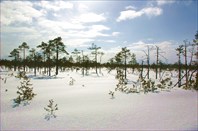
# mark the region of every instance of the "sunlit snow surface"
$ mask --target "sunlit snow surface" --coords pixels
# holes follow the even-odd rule
[[[76,72],[77,71],[60,72],[57,77],[50,77],[39,75],[36,77],[33,76],[33,72],[28,73],[34,88],[34,92],[37,94],[30,104],[25,106],[21,105],[18,107],[13,108],[13,99],[17,96],[16,92],[17,88],[20,84],[20,80],[14,77],[9,77],[6,75],[12,72],[5,72],[1,71],[1,78],[8,77],[6,84],[1,79],[1,130],[23,130],[27,129],[32,130],[68,130],[75,129],[82,130],[86,129],[91,130],[105,130],[109,129],[114,130],[116,129],[121,130],[125,129],[132,130],[146,129],[159,130],[198,130],[198,92],[190,90],[187,91],[182,89],[174,88],[169,91],[165,90],[158,93],[150,93],[146,94],[142,93],[133,93],[127,94],[117,91],[113,100],[109,94],[109,90],[115,91],[114,90],[118,82],[115,78],[116,71],[108,73],[106,69],[101,70],[103,74],[98,76],[91,71],[89,76],[82,76],[80,71]],[[47,113],[44,109],[48,104],[50,99],[53,99],[58,105],[59,110],[54,113],[58,116],[49,120],[45,119]],[[137,75],[128,74],[128,78],[133,81],[137,81]],[[69,83],[71,77],[75,79],[74,85],[70,86]]]

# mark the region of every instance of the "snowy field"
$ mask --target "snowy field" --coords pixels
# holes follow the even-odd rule
[[[7,78],[6,84],[2,79],[1,82],[1,130],[72,130],[109,130],[126,130],[148,130],[146,129],[155,130],[198,130],[198,92],[191,90],[186,90],[175,88],[169,90],[165,90],[154,93],[150,92],[146,94],[142,93],[132,93],[128,94],[116,91],[113,98],[108,94],[109,90],[114,91],[119,80],[115,79],[116,71],[108,73],[106,69],[101,70],[103,74],[98,76],[90,71],[90,76],[82,76],[80,71],[75,71],[60,72],[57,77],[50,77],[39,75],[36,77],[33,76],[33,72],[29,72],[28,75],[34,88],[34,93],[37,94],[30,103],[29,105],[21,105],[17,107],[13,107],[13,99],[17,97],[16,91],[18,86],[20,85],[20,79],[8,76],[11,72],[1,70],[1,78]],[[50,99],[54,99],[54,103],[58,104],[58,110],[54,112],[58,117],[47,120],[47,111],[43,109],[48,105]],[[128,74],[128,80],[136,81],[138,77],[137,75]],[[75,79],[74,85],[69,85],[71,78]]]

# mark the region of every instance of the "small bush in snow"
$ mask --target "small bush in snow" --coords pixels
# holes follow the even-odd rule
[[[72,86],[70,85],[74,85],[75,79],[71,77],[70,78],[69,85]]]
[[[5,84],[7,80],[6,76],[5,78],[1,78],[2,81],[4,81],[4,85]]]
[[[111,95],[111,99],[115,98],[114,97],[114,92],[113,91],[109,91],[109,95]]]
[[[196,78],[197,80],[192,80],[191,84],[192,83],[193,90],[194,89],[198,91],[198,79],[198,78]]]
[[[21,71],[16,75],[18,76],[14,76],[17,78],[22,79],[28,79],[27,75],[26,77],[26,72],[22,71]]]
[[[189,89],[193,89],[192,88],[196,90],[198,90],[198,83],[195,83],[197,82],[193,79],[192,79],[188,81],[188,86],[187,87],[185,86],[182,87],[187,90]]]
[[[0,79],[5,82],[3,83],[6,84],[7,80],[7,78],[14,76],[14,75],[15,74],[11,73],[6,75],[9,76],[4,78],[0,77]]]
[[[158,89],[155,87],[155,81],[153,81],[150,79],[146,80],[142,78],[141,80],[142,86],[144,93],[153,92],[156,90]]]
[[[48,101],[50,102],[49,103],[46,108],[45,106],[44,109],[45,110],[49,113],[45,116],[45,119],[50,120],[50,118],[56,118],[55,111],[59,110],[58,109],[58,105],[56,103],[55,105],[53,99],[52,99]]]
[[[161,83],[156,86],[161,89],[161,90],[166,88],[170,88],[171,87],[173,83],[172,84],[171,78],[168,77],[168,78],[163,79],[159,82]]]

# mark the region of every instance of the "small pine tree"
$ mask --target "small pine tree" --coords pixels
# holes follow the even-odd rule
[[[154,91],[158,89],[155,87],[155,81],[153,81],[150,79],[146,80],[142,78],[141,80],[142,86],[144,93],[152,92],[156,92]]]
[[[45,110],[49,113],[45,116],[45,119],[50,120],[50,118],[56,118],[55,111],[58,110],[58,106],[56,103],[54,106],[54,102],[52,98],[50,101],[49,99],[49,103],[46,108],[45,106],[44,109]]]
[[[118,69],[117,72],[116,79],[120,80],[119,81],[117,85],[116,84],[117,87],[115,89],[116,92],[118,90],[123,92],[125,88],[127,88],[126,84],[127,86],[127,83],[125,79],[124,72],[122,70]]]
[[[33,99],[36,94],[34,93],[33,92],[33,88],[32,86],[31,88],[32,84],[30,84],[30,80],[28,79],[23,79],[22,83],[21,81],[21,86],[16,87],[18,88],[17,94],[18,94],[17,98],[14,99],[15,104],[19,105],[20,104],[23,102],[26,102],[27,103]]]
[[[172,84],[171,78],[167,77],[169,78],[162,79],[158,85],[156,86],[159,88],[162,90],[162,89],[169,88],[171,87],[173,83]]]

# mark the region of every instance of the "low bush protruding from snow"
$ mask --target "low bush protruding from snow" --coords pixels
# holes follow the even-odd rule
[[[74,85],[75,79],[71,77],[70,78],[69,84],[70,86]]]

